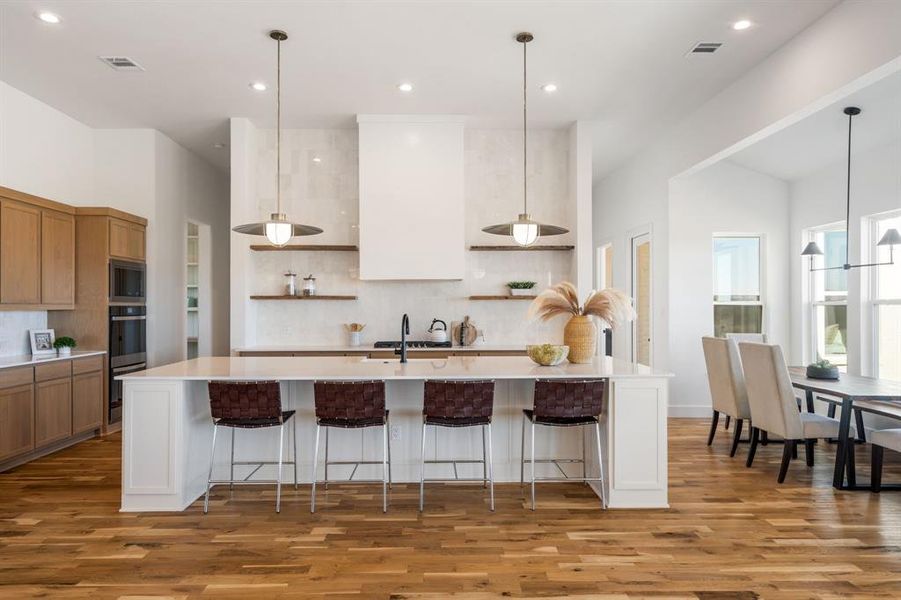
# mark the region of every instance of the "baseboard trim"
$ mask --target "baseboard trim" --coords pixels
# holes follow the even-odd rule
[[[685,418],[710,418],[712,414],[712,407],[708,405],[707,406],[701,405],[670,405],[668,411],[668,417]]]

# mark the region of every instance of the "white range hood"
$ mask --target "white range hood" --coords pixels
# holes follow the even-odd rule
[[[443,115],[358,115],[359,139],[359,221],[360,280],[450,280],[463,278],[465,266],[463,117]]]

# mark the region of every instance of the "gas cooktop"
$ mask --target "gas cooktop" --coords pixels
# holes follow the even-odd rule
[[[407,348],[448,348],[452,347],[451,341],[437,342],[425,340],[407,340]],[[377,341],[374,345],[375,348],[390,348],[399,349],[401,346],[401,341]]]

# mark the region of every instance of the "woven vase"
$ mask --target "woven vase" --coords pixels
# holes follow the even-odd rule
[[[568,361],[572,363],[586,363],[591,362],[596,352],[597,336],[597,330],[591,318],[587,316],[573,316],[567,323],[564,329],[564,344],[569,346]]]

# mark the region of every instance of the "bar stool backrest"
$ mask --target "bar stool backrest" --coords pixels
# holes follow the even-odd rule
[[[466,381],[426,380],[424,388],[424,402],[423,413],[426,417],[441,418],[483,418],[492,416],[495,384],[494,380]]]
[[[264,419],[281,418],[282,414],[279,383],[275,381],[253,382],[210,381],[208,385],[212,418],[217,419]]]
[[[314,386],[314,394],[315,414],[318,419],[333,419],[350,420],[371,419],[385,416],[385,386],[384,381],[359,381],[349,382],[315,381]]]
[[[581,417],[596,417],[601,415],[604,409],[604,396],[606,381],[601,379],[591,380],[536,380],[534,395],[534,413],[536,417],[568,418]]]

